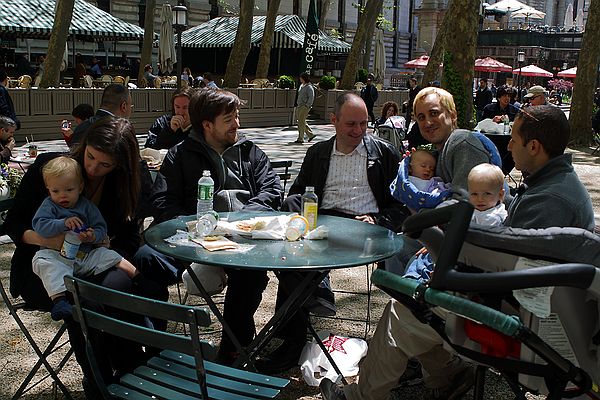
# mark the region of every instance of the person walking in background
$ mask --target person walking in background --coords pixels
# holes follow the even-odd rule
[[[5,116],[13,120],[16,125],[16,130],[20,129],[20,122],[16,115],[13,102],[7,89],[8,81],[8,76],[4,70],[0,70],[0,116]]]
[[[488,87],[488,82],[486,78],[482,78],[479,82],[479,87],[476,93],[475,97],[476,115],[477,122],[482,121],[484,113],[484,109],[487,105],[492,103],[493,97],[491,90]]]
[[[304,71],[300,76],[300,80],[301,84],[298,90],[296,114],[298,123],[298,136],[297,140],[290,143],[295,144],[302,144],[304,141],[305,132],[308,137],[308,142],[312,141],[316,135],[312,131],[311,127],[307,124],[306,120],[314,101],[315,93],[314,89],[310,81],[310,76]]]
[[[410,123],[412,119],[413,103],[416,96],[422,88],[417,82],[417,80],[414,76],[409,79],[409,98],[406,103],[406,120],[407,128]]]
[[[362,88],[360,96],[366,104],[367,109],[369,118],[374,125],[376,121],[373,109],[378,97],[378,92],[376,88],[373,84],[373,80],[374,78],[373,74],[369,74],[367,80],[366,86]]]
[[[100,78],[98,77],[102,76],[102,72],[99,60],[95,57],[93,57],[92,60],[92,65],[90,69],[90,71],[91,75],[95,78]]]

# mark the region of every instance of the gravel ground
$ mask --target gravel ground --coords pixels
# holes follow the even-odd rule
[[[10,398],[37,359],[2,302],[0,306],[0,376],[2,376],[0,386],[0,400]],[[600,159],[590,155],[591,149],[582,149],[573,152],[576,169],[591,195],[596,213],[600,215],[600,186],[597,178],[600,174]],[[332,280],[335,289],[366,291],[366,267],[358,267],[349,270],[333,271]],[[20,313],[36,339],[42,343],[53,335],[58,325],[50,319],[48,314],[33,312]],[[321,399],[317,388],[308,387],[303,381],[298,369],[282,375],[291,379],[291,383],[282,394],[281,399]],[[337,293],[336,300],[340,316],[362,317],[366,316],[366,300],[364,296]],[[318,319],[314,321],[317,329],[326,329],[339,334],[361,337],[365,334],[365,324],[326,319]],[[60,374],[61,378],[77,400],[84,398],[80,383],[81,379],[81,372],[75,361],[71,359]],[[485,398],[502,400],[514,398],[508,387],[496,374],[488,372]],[[264,324],[273,311],[276,291],[276,279],[272,276],[256,319],[259,325]],[[2,244],[0,248],[0,279],[8,290],[8,284],[10,258],[14,249],[13,244]],[[415,386],[408,388],[399,388],[393,392],[391,399],[422,399],[423,386]],[[46,380],[23,397],[27,399],[44,399],[53,397],[53,386]],[[376,323],[387,300],[387,296],[374,288],[372,302],[372,320]],[[65,350],[64,349],[49,358],[55,361]],[[172,288],[172,300],[177,301],[176,288]],[[368,330],[367,338],[371,336],[374,329],[374,324]],[[527,396],[531,399],[539,399],[539,396]],[[464,398],[472,398],[471,393]],[[219,339],[213,335],[212,340]]]

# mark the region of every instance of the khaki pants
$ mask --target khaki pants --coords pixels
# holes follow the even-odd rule
[[[425,385],[431,388],[437,388],[445,386],[450,383],[450,379],[462,368],[462,361],[442,347],[442,339],[431,327],[418,321],[407,308],[395,300],[391,300],[387,305],[379,322],[374,335],[369,344],[368,352],[360,367],[359,382],[343,387],[344,393],[348,400],[386,400],[404,372],[409,358],[415,357],[419,359],[424,369]]]
[[[311,128],[306,122],[306,120],[310,110],[310,107],[304,106],[298,106],[296,112],[298,127],[298,137],[297,141],[302,142],[304,141],[304,134],[306,133],[310,139],[313,135],[314,136]]]

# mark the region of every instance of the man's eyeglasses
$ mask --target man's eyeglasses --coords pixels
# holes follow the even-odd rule
[[[527,117],[528,117],[539,123],[540,122],[542,122],[534,116],[529,112],[527,111],[525,107],[522,107],[520,111],[521,113]]]

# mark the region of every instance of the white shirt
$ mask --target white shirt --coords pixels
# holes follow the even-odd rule
[[[321,208],[334,210],[351,215],[361,215],[379,212],[376,200],[369,185],[367,174],[367,163],[368,159],[366,149],[362,141],[350,154],[344,154],[336,149],[337,139],[334,143],[330,161],[329,170],[326,179]]]

